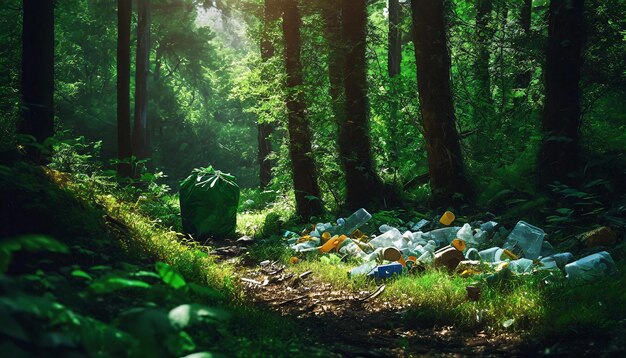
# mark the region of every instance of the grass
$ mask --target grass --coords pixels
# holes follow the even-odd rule
[[[548,337],[565,333],[571,335],[624,333],[618,329],[624,325],[626,294],[622,288],[626,277],[623,264],[618,275],[580,286],[573,285],[562,278],[546,278],[533,275],[506,278],[494,283],[452,275],[432,268],[418,275],[402,276],[385,282],[387,287],[381,299],[408,306],[405,316],[406,322],[422,326],[453,325],[462,329],[528,334],[537,337]],[[225,291],[238,302],[243,298],[232,279],[235,267],[222,264],[218,265],[206,255],[206,248],[194,242],[182,239],[173,231],[166,230],[159,223],[136,211],[134,204],[119,199],[112,195],[98,195],[94,197],[110,215],[128,225],[132,232],[129,241],[123,243],[128,251],[167,262],[187,278]],[[323,259],[316,253],[297,255],[300,259],[294,266],[289,260],[294,255],[280,235],[286,229],[296,230],[289,218],[292,213],[287,206],[242,211],[238,217],[237,233],[254,236],[258,242],[249,250],[252,260],[277,260],[288,265],[296,274],[311,270],[317,279],[330,283],[335,289],[356,290],[373,290],[377,283],[362,277],[349,279],[346,272],[359,263],[354,262],[337,262],[333,259]],[[300,344],[288,331],[296,329],[278,317],[240,305],[237,311],[242,320],[250,319],[254,322],[263,322],[260,327],[254,324],[243,324],[240,328],[242,334],[233,337],[233,344],[253,349],[258,339],[263,340],[269,351],[299,349]],[[482,299],[476,302],[467,300],[465,287],[475,283],[482,289]],[[392,216],[389,211],[374,216],[379,221]],[[289,328],[272,333],[276,338],[270,338],[269,333],[278,325]]]

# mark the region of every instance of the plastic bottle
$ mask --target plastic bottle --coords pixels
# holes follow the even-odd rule
[[[504,243],[504,248],[513,251],[514,253],[529,259],[537,259],[540,255],[543,241],[546,233],[541,229],[523,221],[519,221]]]
[[[353,277],[359,275],[365,275],[371,272],[377,265],[376,261],[368,261],[359,266],[352,269],[348,272],[348,277]]]
[[[468,249],[465,255],[465,258],[468,260],[480,260],[481,258],[477,249],[475,248],[471,248],[469,249]]]
[[[464,241],[469,244],[475,244],[474,240],[473,235],[472,229],[470,225],[466,223],[457,232],[455,237]]]
[[[421,220],[412,226],[411,229],[413,231],[417,231],[421,229],[430,223],[430,221],[425,219],[421,219]]]
[[[488,249],[478,252],[479,255],[481,260],[489,262],[498,262],[502,261],[501,258],[504,251],[502,248],[498,247],[493,247]]]
[[[348,238],[349,239],[344,240],[339,249],[340,253],[349,255],[355,257],[363,258],[366,254],[365,253],[353,240]]]
[[[341,228],[342,233],[349,235],[355,230],[367,222],[373,216],[369,213],[363,208],[361,208],[355,212],[346,219],[344,224]]]
[[[457,233],[462,227],[446,227],[448,228],[443,228],[430,231],[421,235],[422,238],[428,240],[434,240],[438,246],[443,246],[447,245],[455,238]]]
[[[408,247],[407,244],[408,242],[403,239],[402,235],[398,229],[393,228],[383,234],[376,237],[369,242],[372,246],[376,248],[393,246],[399,249],[402,249]]]
[[[386,233],[386,232],[391,230],[395,228],[391,226],[386,224],[384,224],[379,227],[379,232],[382,234]]]
[[[590,255],[568,264],[565,266],[566,278],[573,280],[580,280],[589,281],[613,272],[615,269],[615,264],[610,254],[605,251]]]
[[[521,258],[519,259],[510,261],[508,267],[509,268],[511,272],[519,274],[531,273],[532,271],[533,265],[533,261],[529,259]]]

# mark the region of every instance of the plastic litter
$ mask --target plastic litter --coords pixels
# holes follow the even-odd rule
[[[430,224],[430,221],[425,219],[422,219],[419,221],[411,227],[412,232],[413,231],[417,231],[421,229],[427,225]]]
[[[470,248],[466,251],[465,256],[465,258],[468,260],[480,260],[480,256],[478,250],[475,248]]]
[[[390,230],[394,229],[395,228],[391,226],[386,224],[384,224],[379,227],[380,234],[381,233],[385,233]]]
[[[610,254],[606,251],[602,251],[585,257],[566,265],[565,267],[566,277],[572,280],[580,280],[589,281],[611,273],[615,270],[615,264]]]
[[[524,258],[520,258],[520,259],[510,261],[508,267],[511,272],[518,274],[522,274],[531,273],[533,268],[533,261],[529,259]]]
[[[399,249],[407,248],[407,243],[398,229],[394,228],[371,240],[369,243],[371,245],[375,248],[388,247],[393,246]]]
[[[460,226],[450,226],[429,231],[411,231],[386,224],[379,226],[381,234],[370,238],[357,228],[372,217],[365,209],[360,209],[349,217],[337,219],[337,225],[329,223],[319,223],[302,231],[301,236],[292,231],[284,231],[284,239],[295,252],[318,252],[325,255],[319,259],[332,264],[338,264],[342,256],[360,259],[363,263],[347,272],[350,277],[365,275],[372,278],[383,279],[402,274],[422,272],[429,265],[444,268],[464,278],[475,276],[490,283],[507,279],[514,275],[525,275],[544,270],[565,271],[569,280],[591,280],[614,271],[615,265],[608,252],[601,252],[573,262],[573,254],[568,252],[558,253],[546,239],[544,230],[520,220],[510,233],[493,220],[483,223],[478,221]],[[413,230],[429,228],[431,223],[423,218],[416,224],[410,222],[406,224]],[[594,237],[596,231],[606,235],[608,228],[603,227],[589,232],[578,237]],[[503,247],[495,246],[480,250],[490,240],[504,242]],[[441,218],[450,220],[451,216],[444,213]],[[296,263],[300,260],[294,256],[290,262]]]
[[[440,221],[441,224],[448,226],[455,220],[455,214],[450,211],[446,211],[441,217],[439,221]]]
[[[198,168],[193,170],[189,177],[182,181],[180,187],[180,205],[183,228],[185,232],[190,234],[194,237],[200,239],[212,236],[222,238],[233,234],[235,230],[240,191],[234,176],[209,167],[205,168]]]
[[[498,262],[502,261],[501,257],[505,250],[499,247],[493,247],[488,249],[478,252],[479,255],[481,260],[488,262]]]
[[[372,218],[371,214],[367,212],[364,208],[361,208],[355,212],[347,218],[341,228],[341,232],[346,235],[350,235],[352,233],[357,229],[366,223]]]
[[[616,235],[611,228],[604,226],[585,233],[580,236],[580,240],[588,247],[605,246],[609,246],[615,243],[616,239]]]
[[[523,221],[519,221],[504,243],[504,248],[512,251],[517,255],[530,259],[537,259],[540,255],[543,241],[546,233],[541,229]]]
[[[352,269],[348,272],[348,277],[352,277],[360,275],[366,275],[372,271],[377,265],[376,261],[368,261],[359,266]]]
[[[367,274],[367,276],[372,277],[376,279],[382,279],[389,278],[393,276],[402,274],[402,270],[403,266],[399,263],[393,263],[389,264],[376,266],[372,271]]]
[[[461,251],[452,246],[447,246],[435,252],[434,259],[434,263],[435,267],[446,267],[450,271],[454,271],[460,262],[464,260],[464,257]]]

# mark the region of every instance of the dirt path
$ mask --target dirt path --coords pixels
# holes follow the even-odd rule
[[[355,292],[333,289],[330,284],[317,279],[313,273],[308,272],[297,276],[283,265],[271,263],[267,265],[242,268],[238,275],[242,284],[254,303],[293,318],[301,324],[305,335],[309,332],[320,338],[320,344],[340,356],[355,357],[395,357],[431,355],[444,356],[459,356],[470,355],[491,356],[516,355],[521,340],[516,336],[492,336],[484,332],[463,332],[453,327],[437,327],[421,328],[403,318],[406,307],[402,307],[382,299],[379,294],[385,287],[379,286],[375,292],[361,291]]]

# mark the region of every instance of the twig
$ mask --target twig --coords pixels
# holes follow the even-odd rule
[[[367,301],[376,297],[382,293],[385,290],[386,286],[384,285],[382,285],[378,287],[376,291],[362,299],[358,299],[358,301],[363,302]]]
[[[240,280],[246,282],[258,285],[260,285],[258,286],[262,285],[262,282],[257,281],[253,279],[245,278],[240,278]]]
[[[306,295],[303,296],[301,296],[289,299],[281,302],[277,304],[277,305],[281,306],[292,302],[298,301],[309,297]]]

